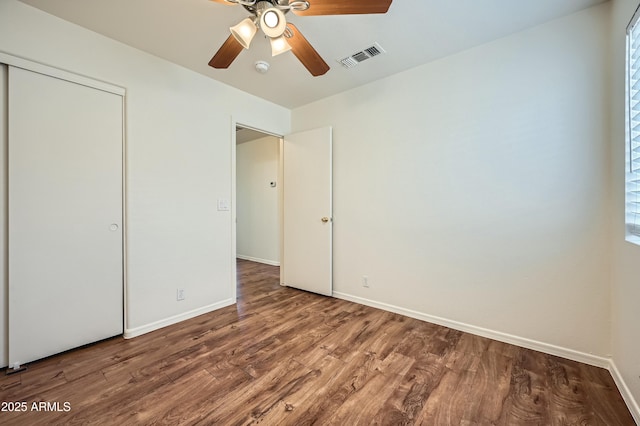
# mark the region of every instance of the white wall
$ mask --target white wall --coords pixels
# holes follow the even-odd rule
[[[416,68],[292,111],[293,132],[332,124],[334,146],[334,290],[343,297],[375,304],[387,304],[406,312],[471,325],[474,330],[511,334],[521,343],[543,342],[543,349],[596,357],[589,361],[605,364],[610,348],[609,162],[607,113],[609,83],[606,66],[609,37],[609,4],[605,4]],[[362,288],[361,276],[368,275],[370,288]]]
[[[640,400],[640,347],[637,266],[640,249],[623,241],[624,86],[624,30],[638,0],[613,0],[613,52],[609,58],[609,4],[593,8],[295,110],[295,131],[332,124],[334,130],[335,290],[342,293],[590,354],[607,356],[610,352],[633,397]],[[127,90],[127,303],[127,330],[135,332],[231,301],[231,214],[216,211],[216,198],[231,198],[231,134],[235,121],[281,135],[290,132],[289,111],[48,15],[14,0],[0,1],[0,50],[124,86]],[[612,128],[607,127],[609,110],[607,62],[613,60]],[[187,301],[175,302],[175,290],[179,285],[187,290]],[[7,312],[0,290],[0,332]],[[370,289],[361,288],[361,275],[369,275]],[[613,341],[611,346],[609,322],[613,316]],[[0,355],[5,354],[4,338],[0,338]],[[613,275],[613,299],[608,285]]]
[[[640,397],[640,281],[638,270],[640,263],[640,247],[625,241],[624,191],[625,145],[625,30],[640,2],[636,0],[614,0],[612,18],[612,94],[611,163],[613,167],[612,192],[613,219],[612,240],[613,266],[612,305],[613,314],[612,333],[612,346],[613,360],[618,371],[634,401],[626,401],[635,408],[636,422],[640,422],[640,409],[638,405]]]
[[[278,196],[279,188],[278,176],[279,148],[279,138],[270,136],[239,144],[236,150],[237,202],[237,256],[241,258],[279,266],[280,260],[280,237],[279,200]],[[276,182],[276,187],[271,187],[269,182]]]
[[[132,335],[234,302],[232,283],[234,253],[231,249],[231,212],[217,211],[217,198],[232,199],[231,184],[232,129],[234,120],[278,134],[288,133],[290,126],[290,111],[57,18],[14,0],[1,0],[0,5],[0,50],[5,52],[126,87],[127,225],[126,259],[128,264],[126,297],[126,331]],[[176,302],[177,287],[186,289],[186,301]]]

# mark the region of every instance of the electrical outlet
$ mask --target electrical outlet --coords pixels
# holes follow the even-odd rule
[[[362,286],[366,288],[367,288],[371,287],[369,285],[368,276],[364,275],[362,278]]]
[[[178,288],[180,289],[177,289],[177,301],[181,301],[185,299],[185,291],[186,290]]]

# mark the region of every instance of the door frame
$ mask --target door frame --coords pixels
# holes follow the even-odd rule
[[[122,154],[121,158],[122,176],[122,187],[121,191],[122,203],[121,219],[122,229],[122,284],[123,310],[122,314],[123,334],[125,336],[128,329],[128,278],[127,245],[127,193],[127,151],[126,88],[121,86],[99,80],[11,54],[0,50],[0,63],[81,85],[120,96],[122,101]],[[7,354],[0,354],[0,367],[8,362],[8,337],[9,328],[7,322],[4,329],[0,331],[0,338],[4,339],[4,345],[0,345],[6,349]],[[9,288],[8,273],[6,269],[0,285],[0,291],[5,292],[5,310],[8,309],[8,292]],[[5,260],[8,255],[8,232],[4,241],[0,242],[3,246]],[[8,156],[3,167],[8,171]],[[8,227],[8,219],[6,217],[4,226]],[[6,146],[0,149],[8,149]],[[8,318],[8,310],[5,314]],[[6,356],[6,362],[3,361]],[[11,368],[16,366],[7,366]]]
[[[231,116],[231,213],[230,217],[231,225],[231,298],[236,304],[237,298],[237,211],[237,172],[236,131],[237,127],[251,130],[275,137],[279,139],[277,187],[278,189],[278,223],[280,239],[280,283],[282,286],[282,272],[284,268],[283,257],[283,190],[284,186],[283,177],[283,143],[284,135],[280,134],[237,121]]]

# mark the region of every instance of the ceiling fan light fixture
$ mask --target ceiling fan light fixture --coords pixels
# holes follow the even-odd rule
[[[291,47],[284,36],[279,37],[270,39],[272,51],[272,56],[276,56],[291,50]]]
[[[272,38],[276,38],[281,36],[284,32],[287,24],[286,19],[282,11],[274,7],[270,7],[263,11],[260,16],[260,26],[263,32],[268,36]]]
[[[323,75],[331,68],[292,22],[288,22],[284,15],[290,11],[299,16],[344,15],[382,14],[387,13],[393,0],[215,0],[210,0],[217,3],[240,5],[250,13],[251,17],[244,20],[239,24],[230,28],[231,33],[209,62],[210,66],[217,69],[227,68],[238,56],[244,48],[248,49],[251,42],[255,36],[258,28],[271,40],[273,56],[290,50],[308,71],[315,77]],[[369,48],[357,54],[357,58],[366,53],[370,53]],[[264,71],[264,64],[259,64],[258,71]]]
[[[264,23],[270,28],[276,28],[279,22],[279,18],[276,12],[272,10],[268,10],[264,15]]]
[[[246,18],[238,24],[230,28],[230,30],[235,39],[246,49],[248,49],[257,31],[257,27],[251,18]]]

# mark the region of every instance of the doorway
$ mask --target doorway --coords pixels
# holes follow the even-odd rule
[[[269,176],[262,176],[258,184],[258,189],[266,184],[277,194],[278,228],[275,234],[278,239],[279,252],[280,284],[325,295],[332,296],[332,240],[333,226],[332,203],[332,130],[330,126],[289,134],[285,136],[276,135],[233,122],[232,140],[232,236],[232,298],[237,299],[237,280],[238,228],[243,225],[239,223],[243,213],[239,213],[242,195],[238,195],[238,149],[244,150],[243,143],[237,144],[238,133],[248,129],[256,140],[269,136],[277,138],[278,142],[277,180],[273,181]],[[256,214],[261,215],[260,208],[256,208]],[[285,183],[288,194],[284,194]],[[262,258],[251,256],[256,260]],[[252,238],[256,235],[249,234]]]
[[[250,261],[272,266],[280,267],[281,259],[282,212],[281,157],[282,140],[279,136],[236,123],[235,130],[235,226],[235,260]]]

